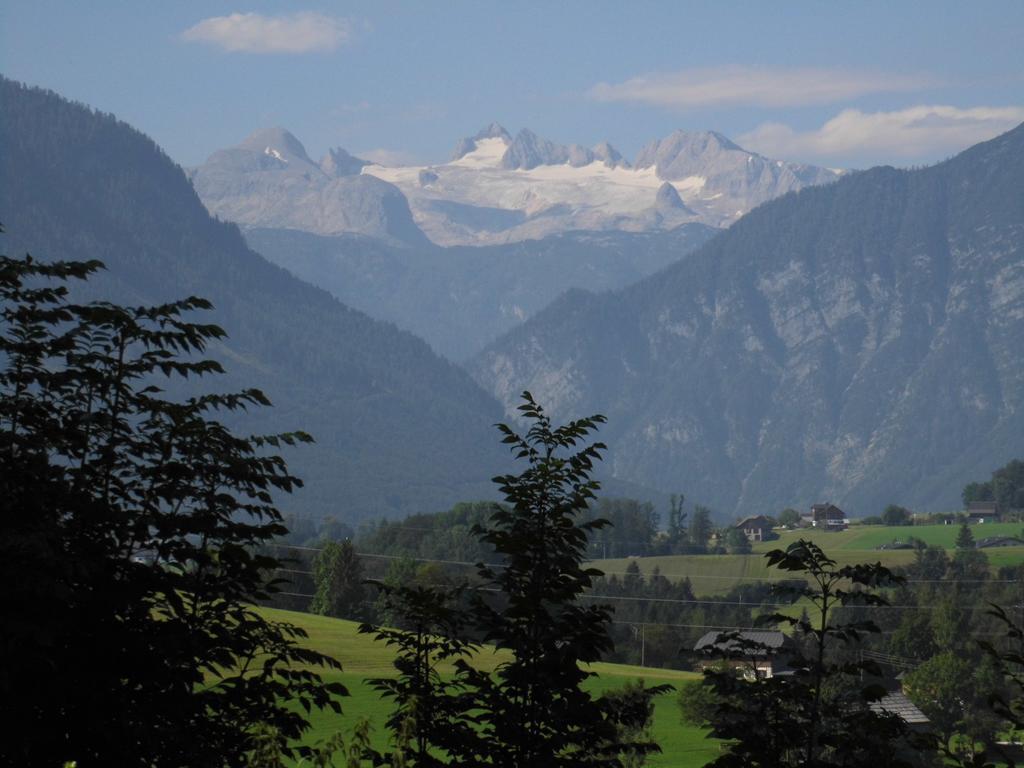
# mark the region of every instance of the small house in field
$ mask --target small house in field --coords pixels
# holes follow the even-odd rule
[[[760,515],[748,517],[738,523],[735,527],[743,531],[749,541],[754,542],[758,542],[767,540],[771,538],[772,530],[772,522],[765,516]]]
[[[991,522],[999,522],[1001,518],[1001,511],[996,501],[975,501],[968,504],[967,515],[967,519],[970,524]]]
[[[812,526],[819,529],[834,531],[844,530],[848,528],[849,524],[849,520],[844,512],[834,504],[828,503],[818,503],[811,506],[811,518]]]
[[[711,631],[703,635],[695,644],[694,651],[702,657],[697,666],[703,670],[723,663],[750,679],[763,679],[773,677],[790,669],[788,663],[792,641],[780,631],[745,631],[727,632]]]

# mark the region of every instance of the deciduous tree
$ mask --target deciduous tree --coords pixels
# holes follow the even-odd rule
[[[582,686],[591,674],[580,665],[597,661],[611,648],[609,607],[598,604],[582,604],[579,599],[601,572],[583,567],[588,536],[608,524],[604,519],[582,520],[600,485],[590,475],[605,446],[599,442],[587,444],[588,436],[606,419],[597,415],[556,427],[527,391],[518,412],[530,426],[522,437],[508,425],[499,425],[503,440],[527,467],[520,473],[495,477],[508,505],[494,512],[487,526],[477,529],[483,541],[492,545],[504,567],[479,566],[479,574],[487,589],[476,603],[474,624],[485,640],[511,652],[512,659],[499,665],[494,676],[478,678],[479,724],[489,763],[506,768],[563,768],[616,763],[626,746],[618,742],[617,710],[606,700],[596,698]],[[627,745],[631,753],[656,750],[650,742]]]
[[[200,395],[173,402],[159,388],[162,377],[196,378],[221,371],[219,364],[201,357],[208,344],[225,336],[219,327],[189,322],[187,316],[210,305],[197,297],[150,308],[68,303],[66,281],[85,278],[103,266],[97,261],[44,263],[0,256],[0,574],[6,590],[0,611],[1,691],[9,737],[0,742],[0,763],[24,765],[77,765],[218,766],[234,764],[268,732],[286,754],[309,725],[305,713],[311,707],[339,708],[340,683],[325,684],[312,668],[340,668],[336,661],[301,646],[302,629],[263,617],[252,605],[277,589],[267,578],[278,561],[258,553],[260,546],[285,532],[272,495],[300,485],[275,449],[311,439],[302,433],[260,437],[239,437],[218,420],[218,414],[270,404],[260,391]]]

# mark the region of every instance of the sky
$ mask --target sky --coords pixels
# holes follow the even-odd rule
[[[297,135],[315,160],[332,146],[387,164],[423,164],[446,161],[457,140],[496,120],[513,133],[524,127],[556,142],[592,145],[607,139],[629,159],[646,143],[678,129],[719,131],[746,148],[780,159],[844,168],[930,164],[1024,122],[1024,2],[726,2],[462,2],[189,2],[5,0],[0,6],[0,73],[114,114],[151,136],[176,161],[189,167],[258,129],[281,124]]]

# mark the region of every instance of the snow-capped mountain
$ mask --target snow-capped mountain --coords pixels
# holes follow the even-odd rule
[[[590,148],[575,144],[561,145],[523,128],[514,136],[498,123],[492,123],[473,136],[459,140],[449,162],[422,166],[387,167],[356,158],[339,148],[329,151],[318,164],[310,160],[300,142],[283,128],[258,132],[233,149],[219,151],[192,173],[196,189],[211,212],[249,227],[288,227],[327,236],[350,232],[410,243],[425,235],[439,245],[478,245],[514,242],[578,230],[646,232],[671,229],[692,221],[723,228],[762,202],[809,185],[828,183],[839,176],[835,171],[771,160],[745,150],[718,133],[677,131],[644,147],[632,165],[607,141]]]
[[[514,136],[494,122],[473,136],[459,141],[449,163],[427,166],[401,167],[365,166],[361,171],[399,186],[409,200],[416,222],[433,241],[443,244],[484,244],[532,239],[572,230],[606,230],[647,231],[671,228],[694,221],[722,228],[763,202],[809,185],[826,183],[838,177],[835,171],[772,160],[744,150],[716,132],[678,132],[646,146],[632,165],[606,141],[590,149],[576,144],[560,145],[524,129]]]

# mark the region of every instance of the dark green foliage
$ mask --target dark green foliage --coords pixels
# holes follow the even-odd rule
[[[993,498],[1005,509],[1024,509],[1024,461],[1015,459],[993,473],[991,482]]]
[[[972,532],[968,523],[963,522],[960,527],[955,544],[956,550],[976,549],[976,543]]]
[[[645,687],[644,680],[629,680],[621,689],[609,691],[602,697],[607,719],[615,725],[614,748],[619,749],[618,760],[623,768],[639,768],[645,764],[647,755],[651,752],[652,739],[651,728],[654,712],[653,697],[662,692],[664,687],[652,688]]]
[[[787,508],[778,514],[777,520],[780,526],[795,527],[800,523],[800,513],[796,510],[791,508]]]
[[[789,661],[794,674],[748,681],[731,669],[708,669],[705,680],[720,701],[711,719],[713,736],[729,740],[729,752],[710,764],[722,768],[738,766],[902,766],[914,764],[915,755],[902,724],[896,718],[874,714],[868,705],[885,693],[880,686],[861,683],[862,675],[878,675],[877,664],[844,654],[845,647],[857,644],[866,634],[879,632],[871,620],[836,622],[837,608],[886,605],[886,601],[871,590],[898,582],[899,578],[880,565],[853,565],[840,568],[813,543],[799,539],[784,550],[774,550],[765,556],[772,566],[807,579],[807,585],[779,587],[780,594],[809,601],[816,611],[814,622],[805,614],[798,619],[779,613],[763,616],[758,623],[792,625],[799,641]],[[734,641],[733,658],[764,647],[735,633],[722,635]]]
[[[994,496],[992,490],[992,486],[990,482],[972,482],[965,485],[962,494],[962,500],[965,508],[969,506],[972,502],[981,501],[994,501]]]
[[[1015,757],[999,741],[1007,730],[1019,732],[1024,726],[1024,632],[1005,609],[994,603],[986,616],[995,619],[1000,637],[997,641],[979,640],[978,645],[984,655],[976,669],[965,668],[960,661],[943,654],[915,671],[915,696],[936,709],[936,715],[947,728],[943,730],[939,745],[946,763],[964,768],[1015,768]],[[951,692],[951,682],[959,683],[961,687]],[[987,707],[979,700],[983,697],[987,699]],[[952,701],[943,698],[952,693]],[[954,728],[954,738],[949,737]]]
[[[385,520],[362,527],[355,542],[360,552],[414,558],[448,560],[474,563],[480,561],[491,562],[495,555],[492,547],[480,541],[473,531],[474,526],[484,523],[499,508],[495,502],[461,502],[445,512],[415,514],[393,522]]]
[[[719,701],[713,689],[699,680],[689,680],[678,685],[678,694],[677,699],[680,710],[681,720],[685,724],[703,727],[707,727],[714,717],[719,708]]]
[[[583,567],[588,535],[608,524],[604,519],[580,521],[599,485],[590,475],[605,446],[601,443],[586,444],[587,437],[605,418],[593,415],[555,428],[541,407],[525,392],[519,414],[530,425],[524,437],[502,423],[503,442],[528,465],[521,474],[495,477],[509,506],[497,510],[479,534],[503,560],[503,568],[480,567],[479,574],[489,589],[498,591],[497,599],[489,599],[484,591],[475,606],[474,624],[484,640],[512,652],[513,659],[498,666],[495,677],[477,680],[480,729],[487,759],[492,765],[520,768],[614,764],[619,750],[616,724],[606,702],[594,698],[580,687],[589,674],[578,665],[599,660],[612,647],[609,634],[610,612],[606,606],[576,602],[600,572]],[[631,746],[631,750],[653,749],[653,744]]]
[[[965,507],[974,501],[996,501],[1004,510],[1017,509],[1024,509],[1024,460],[1014,459],[992,473],[991,479],[986,482],[971,482],[964,487],[962,497]]]
[[[601,498],[591,505],[586,515],[591,518],[608,520],[610,524],[595,532],[590,538],[589,556],[595,558],[651,555],[658,530],[659,516],[652,504],[631,499],[611,499]]]
[[[885,508],[881,517],[884,524],[888,526],[903,526],[911,524],[912,520],[912,513],[907,509],[899,505],[891,504]]]
[[[1024,729],[1024,628],[1021,623],[1015,622],[1006,610],[999,606],[992,604],[989,614],[999,620],[1004,632],[1004,642],[1000,645],[987,641],[983,641],[979,643],[988,656],[994,660],[1009,683],[1009,692],[998,692],[992,699],[993,709],[1002,716],[1016,729]]]
[[[733,527],[727,529],[724,538],[724,543],[727,549],[730,554],[749,554],[752,550],[751,544],[745,533],[740,529]]]
[[[369,683],[385,697],[394,700],[395,707],[388,719],[387,726],[397,736],[395,749],[383,758],[388,765],[424,768],[446,765],[479,765],[483,746],[473,724],[476,704],[472,688],[480,676],[465,663],[476,648],[475,644],[458,638],[465,634],[467,615],[461,602],[461,590],[446,590],[428,586],[391,586],[375,582],[389,611],[401,620],[401,628],[394,629],[366,624],[360,625],[360,632],[374,634],[375,638],[394,649],[397,677],[371,679]],[[437,672],[437,664],[455,661],[460,671],[453,680],[444,678]]]
[[[292,664],[340,669],[338,662],[300,646],[303,630],[261,617],[250,605],[276,591],[266,576],[277,562],[256,552],[284,529],[272,495],[301,485],[274,450],[311,441],[303,432],[240,438],[218,420],[222,415],[270,404],[259,390],[168,400],[159,387],[173,377],[192,379],[222,371],[218,363],[202,358],[207,347],[225,337],[219,326],[189,322],[188,314],[210,306],[196,297],[152,307],[68,303],[66,282],[96,273],[99,261],[41,263],[0,257],[0,576],[6,588],[0,620],[4,664],[0,684],[10,736],[0,746],[4,764],[57,765],[72,759],[79,765],[217,766],[241,763],[259,727],[270,728],[283,754],[306,729],[310,707],[341,709],[336,697],[346,692],[340,684],[324,684],[315,672],[292,669]]]
[[[364,609],[365,591],[363,584],[363,571],[361,563],[350,540],[326,542],[314,560],[313,564],[315,595],[310,606],[311,612],[329,616],[351,619],[357,619],[367,613]]]
[[[671,494],[670,499],[670,505],[667,529],[668,547],[668,553],[674,553],[680,550],[687,540],[688,532],[686,522],[687,514],[684,510],[685,495],[681,494]]]
[[[711,514],[708,508],[698,504],[695,507],[689,524],[688,537],[689,541],[698,553],[706,551],[707,545],[712,532]]]
[[[974,536],[969,526],[966,522],[961,525],[956,542],[956,550],[951,563],[950,572],[953,578],[959,580],[981,580],[987,578],[989,574],[988,559],[984,551],[977,548]]]

